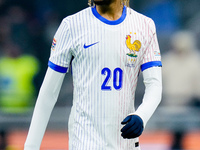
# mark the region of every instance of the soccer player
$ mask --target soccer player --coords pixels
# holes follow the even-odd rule
[[[69,120],[69,150],[76,150],[139,150],[140,148],[138,137],[141,135],[149,119],[157,107],[161,100],[162,87],[161,76],[161,65],[162,67],[160,52],[157,40],[156,31],[154,23],[151,19],[136,12],[128,7],[128,1],[124,0],[96,0],[88,2],[91,6],[73,15],[64,18],[54,37],[51,49],[51,53],[46,74],[38,97],[29,131],[25,145],[25,150],[39,150],[40,146],[50,115],[55,104],[66,72],[71,64],[73,75],[73,83],[74,87],[73,96],[73,104]],[[136,111],[134,107],[134,99],[138,76],[141,70],[143,74],[145,89],[143,101]]]

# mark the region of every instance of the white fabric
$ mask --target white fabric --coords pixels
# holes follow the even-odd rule
[[[68,128],[69,134],[69,150],[99,150],[103,149],[110,150],[138,150],[141,148],[135,146],[135,142],[138,142],[138,138],[128,140],[121,137],[120,131],[122,127],[121,122],[129,113],[135,112],[134,103],[136,86],[139,72],[153,66],[160,66],[161,62],[161,57],[156,35],[155,25],[152,19],[140,14],[129,8],[125,8],[122,18],[123,22],[114,21],[114,25],[108,23],[109,21],[102,20],[95,15],[94,8],[87,8],[71,16],[67,17],[63,20],[54,37],[51,53],[49,66],[56,71],[65,72],[69,66],[73,55],[72,67],[74,91],[73,96],[73,104],[70,115]],[[39,118],[39,113],[35,112],[33,119],[32,129],[28,138],[33,144],[36,141],[32,139],[32,134],[36,137],[36,133],[32,133],[37,129],[37,118]],[[148,118],[142,107],[138,112],[143,120],[148,120],[150,110],[147,109]],[[48,102],[47,98],[44,97],[45,100],[36,105],[36,110],[42,109],[45,111],[40,103]],[[45,125],[40,129],[43,134],[46,123],[49,116],[45,117]],[[147,89],[154,86],[149,86],[149,78],[145,79],[147,85]],[[41,136],[36,140],[37,144],[41,142]],[[149,90],[148,91],[144,99],[150,95]],[[147,107],[145,104],[141,106],[145,108]],[[156,105],[152,104],[151,109]],[[54,98],[52,101],[55,102]],[[48,83],[52,85],[53,83]]]
[[[103,149],[110,149],[131,150],[135,147],[134,143],[139,139],[124,140],[121,136],[120,129],[122,128],[121,121],[130,113],[135,111],[134,105],[135,93],[138,77],[141,68],[146,69],[151,65],[157,65],[157,62],[161,62],[160,52],[157,40],[155,25],[152,19],[140,14],[129,8],[125,10],[126,16],[122,23],[113,25],[109,24],[110,21],[105,22],[101,19],[95,16],[95,9],[87,8],[71,16],[64,18],[54,37],[53,48],[51,51],[50,61],[51,63],[50,67],[56,70],[61,67],[60,71],[62,71],[69,67],[72,56],[74,57],[72,64],[74,89],[73,100],[73,104],[70,115],[68,128],[69,134],[69,149],[81,149],[85,150],[92,149],[98,150]],[[139,48],[137,52],[130,49],[133,45]]]
[[[153,67],[148,69],[147,69],[143,71],[143,75],[145,87],[145,93],[143,98],[143,102],[142,103],[138,108],[133,114],[135,114],[141,117],[143,121],[145,127],[148,121],[156,109],[160,102],[162,97],[162,74],[161,67]]]
[[[61,73],[55,71],[50,68],[48,68],[42,85],[40,90],[39,94],[34,111],[33,115],[32,120],[27,138],[25,144],[24,150],[39,150],[44,133],[52,111],[55,104],[57,100],[58,95],[63,81],[65,74]]]

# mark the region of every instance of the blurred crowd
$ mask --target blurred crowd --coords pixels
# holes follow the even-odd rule
[[[70,1],[68,0],[36,0],[32,1],[18,0],[0,0],[0,117],[2,113],[17,114],[26,112],[33,107],[47,67],[47,64],[50,53],[50,48],[53,36],[61,21],[65,17],[87,7],[87,1],[77,0]],[[130,6],[137,11],[150,17],[154,20],[157,28],[157,33],[163,60],[163,100],[161,104],[163,115],[170,113],[166,118],[169,119],[174,116],[183,117],[188,114],[199,115],[197,111],[191,111],[191,108],[200,108],[200,82],[199,84],[200,70],[198,64],[200,64],[199,48],[200,30],[199,21],[200,23],[200,0],[130,0]],[[67,80],[61,93],[59,104],[71,105],[72,93],[71,76],[67,75]],[[171,130],[176,129],[176,122],[171,124]],[[190,127],[184,127],[181,131],[182,133]],[[138,91],[137,95],[142,95],[141,91]],[[183,122],[179,122],[181,125]]]

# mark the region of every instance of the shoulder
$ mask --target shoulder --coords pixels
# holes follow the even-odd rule
[[[86,21],[83,20],[87,20],[84,18],[88,18],[89,15],[90,17],[91,12],[91,8],[89,7],[87,8],[86,8],[74,14],[68,16],[64,18],[63,19],[60,24],[60,25],[56,33],[58,35],[59,35],[65,32],[66,33],[69,35],[71,34],[73,30],[77,30],[79,26],[82,26],[82,23]]]
[[[89,19],[93,16],[92,15],[91,7],[88,7],[74,14],[68,16],[63,19],[60,26],[63,27],[64,30],[66,31],[70,31],[69,35],[70,33],[71,35],[72,31],[76,31],[82,28],[84,25],[89,23],[91,21],[88,21],[92,19]]]
[[[64,18],[62,22],[69,23],[76,21],[77,22],[85,18],[85,17],[89,17],[87,16],[91,15],[91,7],[88,7],[74,14],[68,16]]]
[[[140,24],[140,27],[147,28],[153,33],[157,32],[156,31],[155,23],[154,23],[153,19],[142,14],[136,11],[129,7],[127,7],[127,16],[131,19],[135,20],[136,24],[137,22],[139,26]]]

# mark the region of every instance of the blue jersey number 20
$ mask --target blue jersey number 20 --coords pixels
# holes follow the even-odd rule
[[[113,72],[113,86],[116,90],[120,90],[122,88],[123,72],[121,68],[115,68]],[[111,77],[112,75],[112,71],[108,68],[103,68],[101,72],[102,75],[106,75],[106,77],[103,83],[102,82],[101,90],[112,90],[111,86],[108,85]]]

